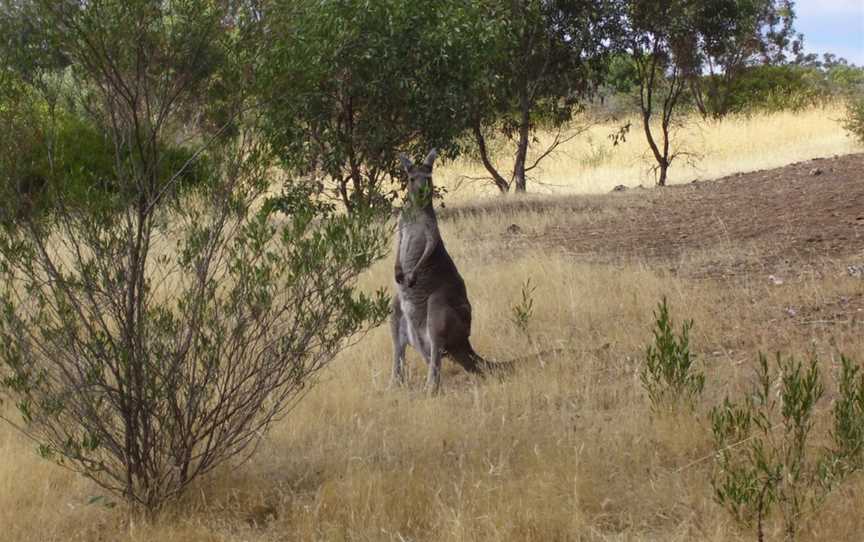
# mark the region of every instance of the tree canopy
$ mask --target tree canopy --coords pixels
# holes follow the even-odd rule
[[[268,35],[277,36],[259,75],[267,136],[286,168],[319,183],[322,190],[334,192],[347,209],[380,204],[392,195],[389,181],[398,178],[398,153],[405,152],[419,155],[435,145],[446,155],[458,153],[461,122],[458,116],[463,98],[460,64],[467,44],[478,39],[479,20],[470,16],[472,7],[456,1],[441,1],[432,5],[394,0],[367,2],[337,0],[325,2],[301,2],[284,5],[270,12],[266,23]]]

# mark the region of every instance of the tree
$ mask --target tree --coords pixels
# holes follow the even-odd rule
[[[467,71],[466,118],[476,146],[476,152],[496,187],[504,194],[513,187],[517,192],[526,192],[527,175],[565,140],[562,129],[580,108],[582,101],[593,93],[606,67],[608,39],[618,22],[612,3],[601,0],[577,1],[555,0],[514,0],[506,2],[478,2],[476,15],[486,28],[483,40],[479,40],[465,57],[462,68]],[[513,173],[506,174],[494,163],[487,141],[491,134],[515,143]],[[550,145],[535,154],[536,158],[529,163],[529,148],[538,140],[533,136],[541,125],[558,130]]]
[[[386,203],[391,180],[402,178],[398,164],[398,153],[424,154],[434,145],[446,155],[458,152],[457,138],[463,126],[457,116],[463,95],[458,91],[460,83],[454,75],[461,60],[458,48],[476,37],[466,15],[471,8],[458,1],[436,2],[433,10],[426,4],[393,0],[362,2],[355,0],[335,0],[331,2],[305,1],[280,4],[264,15],[268,34],[280,36],[264,65],[260,81],[265,104],[267,136],[287,169],[307,178],[323,190],[330,189],[349,211]]]
[[[685,91],[688,79],[698,72],[701,64],[698,49],[698,38],[693,25],[693,2],[686,0],[668,0],[647,3],[635,1],[627,1],[625,10],[627,27],[623,35],[623,45],[630,55],[636,67],[638,84],[638,100],[645,136],[657,164],[656,168],[659,173],[657,180],[658,186],[665,186],[669,167],[678,154],[671,149],[670,141],[676,110]],[[652,120],[656,110],[660,115],[660,138],[658,142]]]
[[[669,168],[680,152],[672,150],[671,139],[679,107],[691,88],[696,94],[695,101],[704,110],[725,114],[728,108],[729,85],[740,73],[741,68],[758,55],[768,61],[779,62],[788,46],[795,48],[791,26],[794,15],[791,2],[762,2],[747,0],[719,0],[706,2],[691,0],[663,0],[655,2],[624,0],[621,5],[624,28],[619,43],[621,50],[626,51],[636,67],[639,93],[638,100],[644,133],[656,163],[658,185],[665,186]],[[723,75],[703,78],[704,69],[714,70],[718,66],[725,70]],[[693,81],[708,81],[709,89],[706,100],[699,84]],[[652,123],[655,113],[659,114],[659,133]]]
[[[381,321],[388,311],[384,294],[359,294],[354,281],[387,248],[382,221],[368,213],[343,216],[313,202],[304,185],[290,185],[279,205],[259,205],[271,181],[272,161],[249,107],[249,83],[238,75],[256,62],[258,49],[246,39],[257,32],[258,19],[206,0],[63,2],[32,0],[24,9],[45,23],[52,44],[69,59],[76,93],[65,96],[89,112],[115,150],[111,181],[119,188],[85,207],[66,206],[61,187],[70,173],[51,169],[46,189],[59,195],[57,208],[47,217],[28,217],[0,228],[0,389],[18,408],[22,419],[3,418],[37,443],[40,453],[151,510],[184,490],[192,480],[231,458],[248,456],[269,424],[300,400],[318,372],[357,334]],[[170,198],[186,163],[173,172],[163,169],[163,142],[176,138],[186,114],[199,108],[199,97],[218,80],[226,89],[227,120],[211,133],[201,132],[193,158],[207,156],[213,163],[212,178],[191,192]],[[26,115],[4,115],[2,129],[10,134],[28,122]],[[216,48],[221,60],[202,72],[206,52]],[[272,217],[280,208],[291,214],[277,222]]]
[[[781,65],[787,63],[786,54],[800,55],[803,44],[803,37],[794,31],[794,3],[790,0],[712,0],[698,3],[695,15],[695,24],[704,58],[704,65],[700,73],[694,73],[689,82],[695,104],[703,117],[723,118],[730,111],[734,97],[736,82],[748,68],[757,65]]]

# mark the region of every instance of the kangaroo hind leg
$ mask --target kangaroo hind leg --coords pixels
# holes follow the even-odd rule
[[[434,395],[438,394],[440,390],[440,374],[442,351],[439,342],[433,339],[430,345],[430,356],[428,360],[428,370],[426,387],[429,392]]]

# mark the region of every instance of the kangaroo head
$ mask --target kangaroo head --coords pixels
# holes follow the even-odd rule
[[[407,185],[408,199],[412,204],[424,207],[432,203],[433,188],[432,173],[433,165],[437,155],[437,149],[432,149],[422,163],[414,165],[404,154],[400,155],[400,160],[407,176]]]

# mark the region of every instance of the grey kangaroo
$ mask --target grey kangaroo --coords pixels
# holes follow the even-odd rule
[[[432,196],[433,191],[432,170],[437,153],[434,148],[421,164],[414,165],[404,154],[400,157],[408,178],[407,198],[399,219],[396,251],[395,274],[397,293],[392,302],[391,328],[394,350],[393,382],[401,385],[404,381],[404,356],[406,347],[409,343],[422,355],[428,365],[427,390],[436,394],[440,387],[440,369],[442,356],[448,355],[470,373],[481,374],[491,366],[474,351],[469,341],[471,325],[471,306],[468,300],[465,284],[443,243],[433,207]]]

